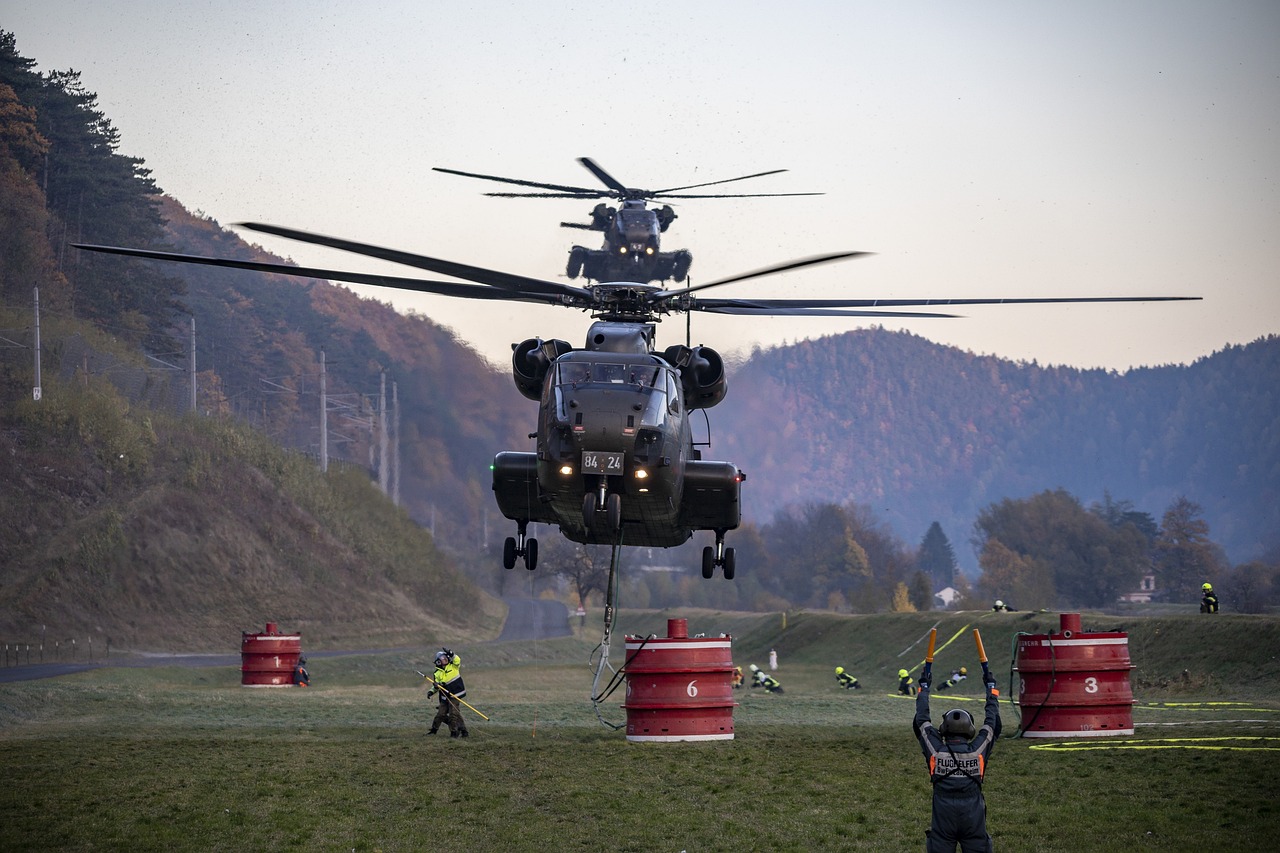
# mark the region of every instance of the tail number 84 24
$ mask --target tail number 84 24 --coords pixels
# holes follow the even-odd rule
[[[584,451],[582,455],[582,473],[614,475],[620,475],[624,473],[624,454],[588,451]]]

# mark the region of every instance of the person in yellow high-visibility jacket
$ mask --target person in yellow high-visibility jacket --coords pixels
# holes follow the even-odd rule
[[[434,658],[433,688],[428,692],[428,697],[438,692],[440,694],[437,711],[428,734],[436,734],[442,722],[448,726],[451,737],[468,737],[469,733],[465,721],[461,715],[459,699],[465,697],[466,690],[460,671],[461,658],[448,649],[441,649]]]

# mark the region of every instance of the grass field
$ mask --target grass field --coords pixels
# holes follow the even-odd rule
[[[910,726],[913,702],[891,695],[898,665],[914,668],[924,653],[912,644],[939,618],[930,614],[860,617],[763,615],[692,613],[689,630],[734,634],[736,663],[763,662],[769,648],[779,648],[784,696],[739,690],[733,741],[687,744],[633,744],[598,721],[590,703],[589,638],[462,648],[471,702],[492,719],[469,716],[472,736],[464,741],[424,734],[433,709],[412,669],[424,669],[432,650],[310,658],[313,688],[254,691],[240,687],[237,667],[109,667],[56,679],[0,684],[0,850],[342,850],[893,851],[921,849],[930,811],[930,786]],[[1136,677],[1154,686],[1137,690],[1134,737],[1089,739],[1079,745],[1006,737],[996,746],[985,787],[991,832],[1003,851],[1271,850],[1280,831],[1275,791],[1280,780],[1280,694],[1274,652],[1275,620],[1228,617],[1212,622],[1129,619]],[[960,637],[938,655],[938,669],[973,655],[967,620],[981,627],[997,673],[1008,668],[1009,640],[1017,631],[1056,624],[1056,617],[1026,615],[1000,621],[964,613],[944,618],[940,637]],[[1236,643],[1239,636],[1261,640],[1212,673],[1195,667],[1163,687],[1163,661],[1199,661],[1204,644]],[[980,687],[973,678],[955,695],[934,702],[934,718],[956,703],[978,710]],[[624,630],[665,634],[665,614],[623,614]],[[858,692],[837,689],[831,668],[842,660],[867,686]],[[601,710],[612,723],[624,722],[620,690]],[[1008,703],[1002,707],[1007,736],[1017,729],[1017,712]],[[621,638],[615,634],[613,658],[621,659]],[[1235,681],[1236,665],[1254,677]]]

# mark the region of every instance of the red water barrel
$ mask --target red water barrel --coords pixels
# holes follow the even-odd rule
[[[1132,668],[1126,632],[1085,632],[1081,630],[1080,614],[1060,614],[1060,633],[1044,635],[1023,635],[1018,638],[1015,665],[1020,681],[1018,702],[1022,720],[1022,736],[1044,738],[1132,735],[1134,731],[1132,708],[1134,703],[1129,674]]]
[[[299,633],[283,634],[278,632],[276,623],[268,622],[264,633],[242,633],[242,686],[255,687],[285,687],[293,685],[293,673],[301,654],[301,639]]]
[[[732,684],[731,637],[723,634],[717,637],[688,637],[686,619],[669,619],[667,638],[626,637],[626,683],[627,740],[634,742],[665,742],[726,740],[734,738]]]

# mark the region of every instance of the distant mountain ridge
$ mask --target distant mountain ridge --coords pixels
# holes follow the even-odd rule
[[[1280,337],[1270,336],[1244,346],[1230,346],[1191,365],[1143,368],[1121,373],[1014,362],[935,344],[911,333],[870,328],[754,353],[732,373],[728,398],[712,412],[712,457],[732,460],[745,470],[744,511],[749,518],[765,523],[780,506],[816,501],[866,503],[909,542],[918,543],[933,520],[940,521],[964,565],[976,563],[968,543],[976,512],[992,502],[1062,487],[1088,504],[1109,494],[1159,518],[1172,499],[1181,494],[1202,505],[1213,535],[1235,561],[1251,560],[1280,542]]]

